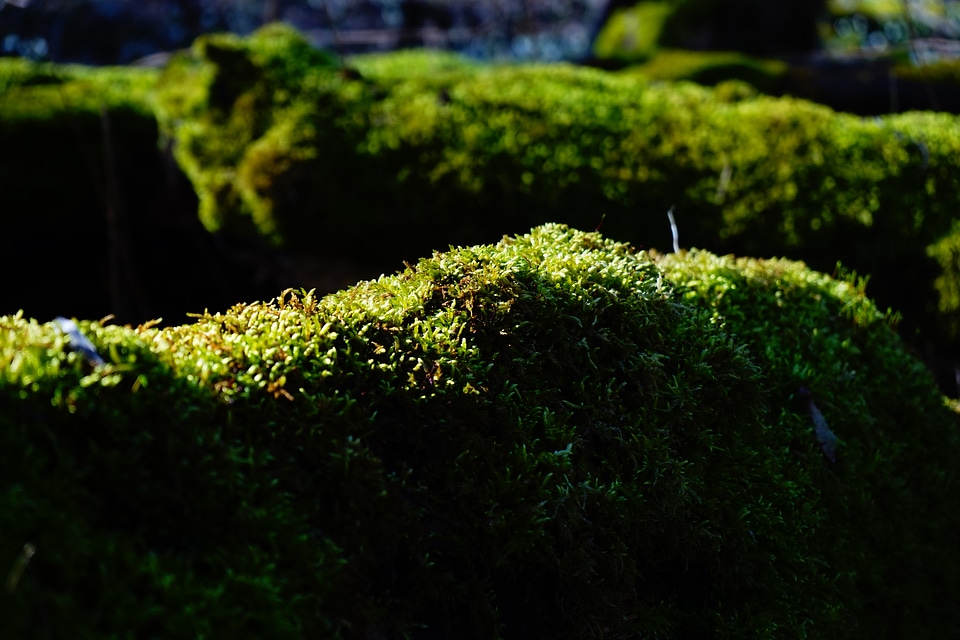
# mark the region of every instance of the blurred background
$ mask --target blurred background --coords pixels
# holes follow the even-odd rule
[[[185,48],[200,34],[219,31],[247,34],[267,22],[284,21],[305,32],[315,45],[346,54],[421,46],[459,51],[473,58],[581,62],[615,66],[646,57],[654,45],[696,50],[725,50],[763,56],[818,54],[841,58],[901,54],[921,64],[960,57],[960,0],[339,0],[0,0],[0,55],[97,65],[129,64],[163,52]]]

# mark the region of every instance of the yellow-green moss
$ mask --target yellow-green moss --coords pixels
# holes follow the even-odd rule
[[[960,61],[954,60],[939,60],[918,65],[908,61],[895,64],[892,69],[892,73],[899,79],[924,83],[935,83],[939,86],[950,86],[955,87],[960,86]]]
[[[941,323],[922,315],[939,307],[926,250],[949,232],[960,191],[960,139],[955,115],[909,114],[870,121],[797,100],[760,98],[739,82],[721,83],[714,92],[686,83],[663,83],[569,66],[488,66],[469,64],[445,54],[411,52],[350,60],[359,74],[341,69],[288,27],[272,26],[247,39],[209,35],[165,68],[158,82],[154,71],[57,69],[12,62],[3,76],[6,123],[34,122],[44,131],[23,129],[17,135],[25,155],[6,153],[5,159],[21,168],[61,162],[55,173],[75,172],[68,200],[93,200],[88,173],[99,171],[101,153],[48,155],[45,150],[65,142],[74,152],[100,137],[99,104],[119,105],[146,129],[154,127],[147,110],[152,108],[177,159],[198,192],[201,218],[208,229],[260,234],[277,243],[319,253],[349,253],[352,261],[371,261],[384,270],[437,247],[482,241],[504,231],[517,232],[552,219],[591,229],[602,221],[610,235],[646,246],[671,246],[664,212],[674,204],[683,244],[745,254],[802,257],[817,268],[830,269],[838,260],[872,276],[872,291],[882,304],[904,310],[907,325],[929,328]],[[37,190],[48,174],[34,170],[13,184]],[[752,66],[752,60],[723,58],[723,64]],[[680,53],[666,51],[681,67],[691,63]],[[52,127],[46,112],[62,115]]]
[[[324,252],[351,252],[351,259],[374,259],[384,269],[441,245],[482,241],[495,229],[515,232],[552,219],[591,229],[605,216],[604,229],[619,238],[658,248],[671,246],[665,211],[675,205],[683,244],[745,254],[802,257],[818,268],[831,269],[838,259],[872,278],[872,291],[882,304],[904,310],[908,327],[935,330],[925,310],[936,308],[937,298],[927,266],[926,248],[949,231],[960,189],[960,130],[953,115],[916,113],[867,120],[794,99],[756,96],[740,83],[723,83],[714,91],[684,83],[651,83],[639,78],[567,66],[480,66],[422,52],[350,60],[358,77],[322,63],[304,63],[276,78],[257,50],[260,43],[232,38],[200,41],[190,62],[172,66],[161,86],[161,101],[167,86],[200,97],[196,113],[161,106],[160,115],[201,198],[201,214],[209,228],[256,229],[278,242]],[[285,40],[296,58],[304,43],[292,31],[271,35],[274,56]],[[208,91],[240,82],[215,100]],[[228,80],[232,67],[257,70]]]
[[[609,60],[639,61],[649,57],[656,53],[666,19],[675,11],[674,3],[668,2],[649,1],[639,3],[635,6],[616,10],[597,35],[594,45],[593,53],[598,59]]]
[[[79,323],[108,364],[95,370],[55,327],[18,316],[0,318],[0,544],[11,564],[26,542],[36,550],[13,592],[0,597],[0,627],[7,636],[27,637],[43,623],[51,638],[255,634],[263,638],[383,637],[556,638],[612,637],[943,638],[956,629],[958,495],[953,489],[958,448],[957,418],[861,290],[785,261],[737,261],[697,251],[659,260],[598,236],[550,224],[499,243],[440,252],[399,274],[364,283],[320,300],[304,291],[198,318],[194,324],[163,329]],[[820,411],[842,442],[834,464],[821,454],[798,388],[811,388]]]
[[[434,77],[447,74],[459,74],[482,66],[458,54],[439,50],[407,49],[388,53],[359,55],[348,60],[348,66],[358,64],[364,73],[375,77],[380,80],[393,80],[404,81],[414,77]]]
[[[828,0],[827,7],[832,15],[845,15],[858,14],[878,20],[900,17],[904,16],[904,3],[900,0]],[[936,3],[925,2],[927,10]]]
[[[685,80],[708,86],[714,86],[726,81],[738,81],[748,83],[759,91],[769,94],[782,93],[786,85],[782,77],[789,67],[781,61],[760,59],[734,52],[700,52],[670,49],[660,51],[642,64],[631,66],[628,72],[638,74],[650,80],[667,81]]]
[[[63,117],[64,112],[99,112],[100,108],[132,108],[145,113],[150,113],[152,92],[159,74],[156,69],[111,67],[93,69],[76,65],[58,65],[32,62],[17,58],[0,58],[0,121],[35,120],[49,119],[58,116]]]
[[[954,221],[951,232],[927,248],[927,255],[936,261],[939,268],[939,274],[934,283],[939,295],[939,306],[940,318],[948,335],[955,339],[960,335],[960,221]]]
[[[260,30],[246,40],[232,35],[215,35],[199,38],[191,51],[174,59],[164,72],[158,91],[158,116],[168,135],[176,139],[175,154],[180,164],[197,189],[201,220],[211,232],[232,224],[276,240],[278,233],[273,205],[258,195],[264,184],[297,164],[295,159],[315,156],[317,151],[306,147],[303,142],[311,136],[312,125],[297,123],[295,114],[304,111],[303,94],[338,81],[331,56],[314,49],[290,27],[275,23]],[[323,105],[310,104],[311,116],[323,111]]]

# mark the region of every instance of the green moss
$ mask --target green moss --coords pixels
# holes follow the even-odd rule
[[[630,72],[638,74],[650,80],[670,81],[685,80],[708,86],[714,86],[726,81],[738,81],[747,83],[763,93],[772,94],[783,93],[786,84],[783,78],[788,66],[781,61],[760,59],[734,52],[699,52],[680,50],[663,50],[644,63],[630,67]]]
[[[939,268],[939,274],[934,283],[939,295],[939,307],[940,317],[945,325],[944,330],[954,339],[960,338],[960,222],[954,221],[951,232],[927,248],[927,255],[935,260]]]
[[[350,64],[357,64],[363,70],[363,74],[375,77],[379,80],[407,81],[411,78],[434,78],[441,75],[456,74],[476,70],[479,65],[457,54],[440,50],[408,49],[382,54],[366,54],[350,59]]]
[[[97,112],[101,108],[132,108],[144,113],[150,113],[151,94],[159,74],[155,69],[110,67],[94,69],[73,65],[56,65],[32,62],[17,58],[0,58],[0,90],[5,98],[0,102],[0,121],[41,120],[64,116],[64,112]]]
[[[939,60],[918,65],[909,61],[899,62],[893,66],[892,72],[898,79],[924,83],[935,83],[939,85],[955,87],[960,84],[960,61],[954,60]]]
[[[673,2],[640,2],[632,7],[617,9],[603,26],[595,40],[593,53],[598,59],[609,60],[638,61],[649,57],[656,53],[665,23],[675,9]]]
[[[301,36],[283,24],[265,26],[247,40],[229,34],[200,37],[190,52],[175,59],[165,70],[158,91],[158,116],[165,125],[165,133],[176,138],[175,156],[198,192],[201,220],[209,230],[229,229],[252,230],[274,240],[278,235],[274,206],[260,195],[260,188],[271,179],[317,153],[311,125],[297,121],[296,114],[304,112],[303,93],[315,92],[330,93],[330,84],[338,82],[332,57],[311,47]],[[327,114],[322,103],[310,104],[311,115]],[[251,176],[251,164],[265,175]]]
[[[5,57],[0,59],[0,92],[4,92],[23,85],[56,83],[62,79],[56,74],[52,65],[34,63],[26,59]]]
[[[23,638],[43,622],[54,637],[250,634],[273,637],[694,637],[946,637],[955,629],[957,494],[951,490],[958,420],[861,290],[784,261],[734,261],[699,252],[659,260],[598,236],[549,225],[499,243],[440,252],[405,271],[323,298],[288,291],[269,303],[241,305],[181,327],[136,329],[79,323],[109,364],[92,370],[55,327],[15,316],[0,319],[0,525],[0,547],[11,561],[26,541],[37,549],[13,593],[0,598],[3,632]],[[805,384],[842,443],[836,464],[820,454],[805,407],[795,397]]]
[[[844,15],[859,14],[879,21],[903,16],[904,10],[904,4],[898,0],[828,0],[827,7],[832,15]],[[927,2],[925,8],[929,9],[932,3]]]
[[[934,523],[928,531],[911,531],[903,542],[909,549],[890,544],[886,537],[895,519],[917,523],[936,522],[941,497],[925,496],[920,487],[933,486],[945,490],[953,481],[952,464],[945,458],[931,466],[926,456],[936,450],[938,441],[957,441],[957,424],[939,410],[942,401],[928,390],[933,386],[927,371],[899,347],[887,320],[863,295],[864,282],[836,282],[786,261],[732,260],[698,251],[660,260],[666,278],[675,283],[687,299],[710,311],[713,321],[747,344],[748,353],[762,370],[771,401],[766,420],[781,423],[794,420],[789,404],[800,385],[812,389],[820,408],[843,442],[841,453],[848,466],[817,496],[827,512],[869,535],[848,537],[835,530],[836,521],[811,534],[813,544],[822,549],[826,566],[836,567],[858,556],[864,563],[858,570],[833,572],[833,587],[869,608],[890,597],[888,615],[860,617],[857,637],[898,637],[917,633],[918,616],[938,616],[937,607],[925,608],[938,594],[955,592],[956,559],[930,573],[917,567],[936,567],[943,557],[927,546],[930,539],[947,545],[950,535]],[[875,491],[886,497],[881,501],[867,497]],[[874,554],[887,560],[875,563],[866,559]]]
[[[154,137],[151,107],[200,201],[200,216],[208,229],[260,235],[297,250],[335,254],[385,270],[440,246],[492,240],[492,230],[518,232],[551,219],[589,229],[601,222],[612,236],[646,246],[667,247],[672,243],[663,212],[675,205],[683,244],[748,255],[802,257],[815,268],[831,269],[838,259],[871,277],[872,293],[881,304],[904,310],[907,332],[920,328],[939,340],[937,308],[945,308],[933,282],[941,275],[926,250],[949,233],[960,188],[956,117],[944,114],[907,114],[876,120],[856,118],[797,100],[759,97],[741,82],[721,82],[714,90],[566,66],[481,66],[426,51],[351,59],[359,74],[343,71],[289,28],[275,25],[247,39],[208,35],[157,75],[149,71],[27,68],[20,61],[8,67],[1,135],[8,152],[4,175],[53,162],[56,178],[70,177],[62,205],[48,207],[51,216],[75,202],[96,202],[101,162],[99,104],[129,115]],[[18,209],[28,210],[31,197],[50,183],[47,172],[29,171],[12,191]],[[663,58],[702,82],[726,78],[673,51]],[[759,80],[776,71],[723,53],[718,65],[755,69]],[[72,152],[51,157],[44,150],[66,144]],[[141,135],[121,138],[155,151]]]
[[[688,84],[651,83],[638,78],[567,66],[478,66],[423,52],[352,59],[358,79],[322,63],[293,66],[304,72],[298,83],[259,64],[258,40],[225,39],[252,71],[229,82],[229,68],[206,53],[215,39],[198,43],[192,58],[170,68],[161,84],[161,118],[177,145],[178,158],[196,186],[207,227],[256,230],[282,244],[369,260],[384,269],[450,242],[468,244],[490,238],[490,228],[515,232],[551,220],[593,229],[605,213],[605,232],[647,246],[671,246],[664,211],[675,205],[683,244],[751,255],[802,257],[816,268],[831,269],[838,259],[872,278],[872,291],[881,304],[904,310],[907,331],[921,327],[935,337],[937,298],[925,248],[948,233],[960,188],[956,160],[960,155],[955,115],[914,113],[867,121],[798,100],[758,97],[742,84],[721,83],[715,92]],[[293,53],[304,45],[293,32],[271,39],[276,52],[286,37]],[[210,91],[232,82],[248,83],[213,101]],[[168,92],[194,98],[167,101]]]

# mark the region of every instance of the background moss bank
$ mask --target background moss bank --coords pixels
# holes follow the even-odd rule
[[[653,248],[671,244],[664,212],[674,206],[683,245],[753,256],[787,256],[830,273],[838,262],[871,277],[871,296],[904,314],[901,330],[920,351],[939,355],[951,382],[958,355],[951,246],[960,174],[956,115],[923,113],[867,120],[797,100],[760,97],[740,83],[709,90],[684,83],[666,84],[570,66],[495,67],[472,65],[452,56],[419,52],[356,59],[345,69],[289,28],[273,25],[247,38],[208,35],[157,74],[130,70],[87,73],[66,91],[79,94],[76,118],[71,107],[48,119],[29,115],[28,104],[56,96],[47,69],[13,73],[5,130],[39,163],[37,140],[70,141],[71,119],[82,124],[83,138],[103,139],[104,123],[121,123],[110,104],[136,104],[128,141],[140,140],[160,129],[163,144],[190,181],[199,203],[174,209],[148,194],[165,195],[163,155],[154,148],[118,154],[121,178],[109,184],[101,157],[110,145],[74,145],[72,176],[57,174],[67,189],[43,189],[52,179],[10,159],[10,175],[33,171],[10,187],[14,202],[48,205],[37,215],[14,215],[14,235],[48,237],[57,257],[72,251],[58,271],[93,272],[102,291],[121,281],[131,299],[175,276],[190,297],[168,321],[189,309],[222,308],[234,300],[266,297],[283,284],[311,284],[332,290],[357,278],[316,278],[349,263],[362,276],[386,272],[437,247],[487,242],[550,220],[604,231],[613,237]],[[122,242],[107,243],[118,228],[107,224],[110,184],[129,197],[128,253],[155,257],[153,271],[124,267]],[[127,98],[106,91],[106,119],[95,110],[98,86],[117,76],[117,87],[136,87]],[[88,289],[71,285],[60,292],[72,309],[85,309]],[[25,276],[16,281],[18,299],[42,287]],[[252,284],[255,291],[232,296],[224,283]],[[37,254],[28,242],[16,244],[24,263]],[[136,319],[163,314],[145,303]],[[82,208],[59,196],[83,192]],[[187,260],[164,259],[192,247]],[[59,313],[46,305],[33,315]],[[84,166],[95,177],[84,184]],[[128,275],[142,273],[140,286]]]
[[[941,294],[933,286],[941,267],[928,257],[929,247],[950,233],[955,203],[960,196],[956,116],[918,113],[866,120],[797,100],[758,97],[729,84],[712,91],[686,84],[666,85],[575,67],[480,67],[443,55],[404,53],[354,59],[358,72],[338,72],[291,32],[274,27],[248,40],[220,37],[200,41],[190,56],[172,65],[160,83],[161,123],[177,143],[177,157],[199,193],[202,219],[209,228],[253,229],[287,245],[383,260],[384,269],[439,246],[492,240],[502,231],[516,232],[550,220],[593,229],[604,216],[604,230],[617,238],[660,248],[671,245],[664,212],[675,205],[684,244],[744,255],[794,257],[829,272],[838,262],[872,277],[872,292],[882,305],[904,311],[906,332],[922,328],[931,342],[956,344],[949,320],[937,311]]]

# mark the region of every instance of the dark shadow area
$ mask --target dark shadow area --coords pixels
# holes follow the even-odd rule
[[[100,117],[83,113],[53,121],[19,123],[17,128],[0,131],[4,152],[0,166],[5,174],[20,180],[19,188],[5,191],[4,248],[9,264],[18,266],[0,284],[0,313],[10,314],[22,309],[27,316],[46,321],[58,315],[92,319],[113,315],[115,322],[134,324],[161,317],[166,325],[188,322],[187,313],[224,310],[237,303],[271,299],[286,287],[316,287],[323,293],[351,284],[364,272],[314,256],[288,256],[264,244],[209,233],[198,220],[196,195],[167,149],[158,148],[156,122],[129,111],[111,111]],[[60,140],[53,152],[42,143],[49,138]],[[23,171],[22,166],[37,166],[37,171]],[[112,135],[103,135],[105,125]]]

